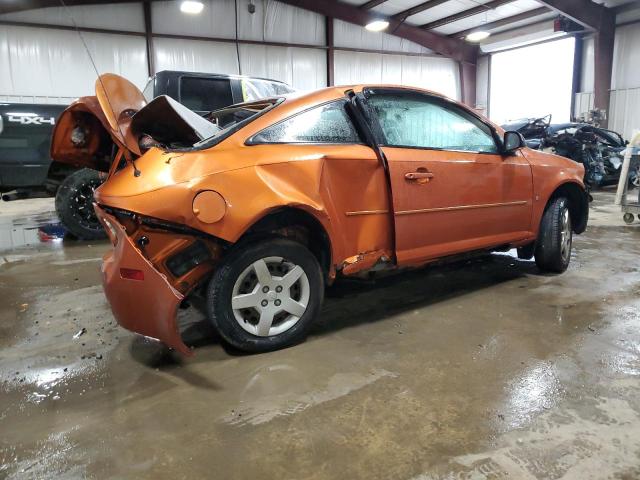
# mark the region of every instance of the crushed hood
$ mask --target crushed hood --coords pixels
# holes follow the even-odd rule
[[[165,95],[157,97],[134,115],[131,124],[131,131],[138,135],[143,134],[149,135],[162,144],[171,144],[176,142],[192,144],[210,137],[219,131],[218,127],[170,97]]]

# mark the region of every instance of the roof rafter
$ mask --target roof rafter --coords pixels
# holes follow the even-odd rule
[[[477,63],[478,47],[458,39],[452,38],[405,24],[397,19],[389,18],[388,33],[406,39],[423,46],[441,55],[463,62]],[[323,15],[365,27],[370,22],[380,19],[380,15],[336,0],[279,0],[280,2],[308,10]]]
[[[494,0],[478,6],[434,21],[420,26],[423,29],[429,30],[452,23],[459,20],[482,13],[486,11],[494,9],[505,4],[512,2],[516,0]]]
[[[490,31],[497,28],[521,21],[536,17],[551,12],[547,7],[540,7],[535,9],[527,11],[478,26],[457,32],[450,35],[451,37],[462,38],[480,28],[483,30]]]
[[[607,8],[603,5],[597,4],[590,0],[539,0],[539,2],[555,11],[588,28],[594,30],[600,30],[604,22],[609,22],[615,14],[612,9]]]
[[[405,10],[393,15],[393,18],[401,19],[403,20],[411,16],[422,12],[442,4],[447,2],[450,0],[429,0],[415,6]]]
[[[16,12],[40,8],[55,7],[60,7],[64,5],[59,0],[20,0],[22,1],[0,2],[0,14]],[[129,3],[132,0],[111,0],[107,1],[103,0],[65,0],[64,3],[68,6],[95,4]]]
[[[379,5],[389,0],[370,0],[365,3],[359,6],[358,8],[365,10],[369,10],[374,8]]]

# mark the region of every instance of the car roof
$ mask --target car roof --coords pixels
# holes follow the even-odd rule
[[[308,92],[295,92],[270,98],[265,98],[237,104],[221,109],[234,108],[257,103],[272,101],[279,103],[276,107],[267,112],[260,118],[246,126],[249,134],[254,131],[256,132],[267,126],[313,107],[345,98],[346,91],[352,90],[356,93],[360,93],[365,89],[397,89],[417,92],[439,98],[461,107],[475,116],[481,121],[490,125],[500,136],[504,135],[504,129],[473,109],[456,100],[439,93],[418,87],[390,84],[353,84],[327,87]]]

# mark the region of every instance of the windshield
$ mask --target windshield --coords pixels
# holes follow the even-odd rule
[[[260,99],[269,98],[295,92],[295,89],[284,83],[274,81],[251,78],[243,78],[241,81],[243,100],[246,101],[252,101]]]
[[[153,77],[148,80],[148,81],[142,93],[147,103],[150,103],[154,98],[153,92],[154,88],[154,77]]]

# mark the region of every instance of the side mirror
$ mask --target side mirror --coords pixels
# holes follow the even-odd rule
[[[504,147],[505,153],[512,153],[516,150],[525,146],[526,146],[525,140],[521,133],[513,131],[507,131],[504,136]]]

